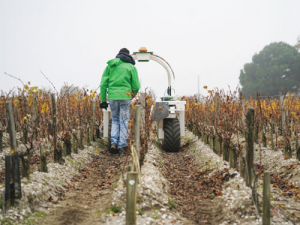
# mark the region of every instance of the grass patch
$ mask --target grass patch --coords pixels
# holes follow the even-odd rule
[[[143,215],[144,213],[141,208],[138,208],[137,211],[138,211],[138,215]]]
[[[44,212],[37,212],[32,215],[32,216],[36,218],[46,217],[44,216],[48,215]]]
[[[113,204],[112,206],[109,206],[111,207],[104,212],[108,214],[113,213],[121,213],[122,211],[122,207],[117,205],[114,206]]]
[[[162,142],[157,140],[154,140],[153,143],[157,149],[158,148],[160,151],[162,148]]]
[[[12,225],[12,223],[9,218],[5,218],[1,220],[0,219],[0,224],[3,225]]]
[[[168,198],[168,203],[171,207],[176,209],[177,207],[177,205],[172,199]]]
[[[96,217],[100,217],[101,216],[101,212],[100,211],[96,211],[95,213]]]
[[[28,214],[23,216],[24,219],[19,221],[17,220],[13,220],[9,218],[3,218],[0,222],[1,225],[14,225],[18,224],[29,225],[37,225],[37,223],[36,219],[41,218],[43,218],[47,216],[48,215],[44,212],[37,212],[33,214],[29,213]]]
[[[97,143],[96,147],[99,148],[106,148],[107,144],[107,141],[103,138],[99,138],[101,139],[96,139],[96,143]]]
[[[73,160],[69,158],[67,160],[69,161],[71,165],[74,165],[75,164]]]

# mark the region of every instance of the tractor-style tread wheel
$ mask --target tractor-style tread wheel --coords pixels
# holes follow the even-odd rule
[[[167,152],[179,152],[180,148],[180,124],[178,119],[164,119],[164,132],[163,149]]]

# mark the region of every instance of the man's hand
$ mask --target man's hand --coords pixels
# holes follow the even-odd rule
[[[106,102],[101,102],[100,104],[100,108],[106,109],[107,111],[108,103]]]

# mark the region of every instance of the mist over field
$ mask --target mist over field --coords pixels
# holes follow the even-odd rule
[[[31,0],[27,1],[15,0],[1,0],[0,5],[0,30],[1,36],[0,49],[0,90],[7,92],[17,86],[23,86],[20,82],[4,74],[5,72],[19,78],[25,83],[30,81],[32,85],[47,88],[52,86],[44,77],[40,71],[44,73],[59,90],[65,82],[70,84],[95,90],[99,84],[107,61],[115,57],[119,50],[124,47],[128,48],[132,53],[143,46],[167,60],[175,72],[175,82],[173,86],[177,95],[192,95],[198,92],[198,78],[201,94],[206,95],[208,91],[201,88],[206,84],[210,90],[215,87],[227,89],[229,85],[234,90],[239,84],[240,71],[246,63],[250,63],[254,54],[259,52],[267,45],[274,42],[284,42],[292,46],[296,44],[300,31],[299,23],[300,19],[299,9],[300,2],[296,0],[280,1],[240,1],[236,0],[224,1],[172,1],[168,0],[162,1],[155,0],[150,2],[138,1],[98,1],[94,0],[88,1],[47,1]],[[155,62],[136,64],[143,89],[150,86],[158,96],[163,96],[167,87],[167,77],[165,69]]]

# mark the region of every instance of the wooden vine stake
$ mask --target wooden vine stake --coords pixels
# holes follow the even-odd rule
[[[23,141],[26,145],[28,142],[28,121],[26,120],[24,120],[24,126],[25,124],[23,131]],[[23,101],[24,112],[25,116],[27,116],[27,100],[24,96]]]
[[[136,172],[129,172],[127,173],[126,188],[127,193],[126,198],[126,225],[136,225],[136,211],[137,193],[137,183],[138,173]]]
[[[275,150],[274,149],[274,139],[273,141],[274,133],[274,123],[271,123],[271,129],[270,127],[271,133],[271,149]]]
[[[93,101],[92,104],[92,113],[93,111],[92,116],[92,122],[91,131],[91,135],[90,140],[93,141],[95,140],[94,131],[95,125],[95,121],[96,105],[96,101]]]
[[[32,107],[33,114],[32,123],[35,123],[36,125],[37,115],[37,100],[35,96],[33,99],[33,106],[32,104],[33,108]],[[37,130],[38,129],[34,128],[33,135],[33,140],[36,141],[37,139]]]
[[[139,153],[140,147],[140,132],[141,116],[141,112],[142,106],[140,105],[136,105],[134,108],[135,115],[134,122],[134,141],[135,147],[138,157],[140,157],[140,151]],[[134,169],[136,169],[135,167]]]
[[[231,147],[230,149],[229,147],[229,164],[230,168],[237,168],[237,156],[235,147]]]
[[[2,152],[3,151],[3,131],[1,130],[1,124],[0,124],[0,152]],[[1,123],[1,122],[0,122]]]
[[[296,132],[295,133],[296,150],[296,157],[299,161],[300,159],[300,150],[298,137]]]
[[[39,146],[40,150],[40,172],[48,172],[47,167],[47,156],[44,145],[42,144]]]
[[[72,142],[72,152],[76,154],[78,154],[78,147],[77,142],[78,144],[77,134],[74,133],[73,135]]]
[[[10,140],[11,150],[15,152],[17,152],[17,143],[16,138],[15,123],[13,113],[12,102],[10,101],[6,103],[6,108],[7,118],[9,130]]]
[[[216,115],[213,121],[213,126],[214,128],[213,135],[211,135],[211,149],[217,154],[221,154],[217,152],[217,146],[216,148],[217,143],[216,143],[219,138],[217,134],[217,118],[219,117],[218,110],[219,112],[218,107],[219,94],[217,92],[214,97],[214,105],[215,115]]]
[[[90,142],[89,129],[89,125],[87,125],[86,130],[85,139],[86,137],[86,145],[89,146],[90,146]]]
[[[217,134],[215,142],[216,148],[215,146],[216,150],[216,154],[220,155],[221,153],[222,155],[222,140]]]
[[[230,141],[229,139],[225,139],[223,142],[222,151],[223,149],[223,160],[227,161],[227,162],[229,161],[229,157],[230,149],[229,151],[230,147]]]
[[[53,93],[51,94],[52,108],[52,130],[53,138],[54,156],[54,162],[58,163],[62,163],[63,162],[62,155],[62,148],[60,148],[58,147],[57,138],[57,112],[56,103],[55,94]]]
[[[21,198],[22,196],[21,191],[20,172],[19,161],[19,157],[17,153],[17,143],[16,138],[15,123],[13,113],[12,102],[10,101],[6,103],[6,111],[9,130],[11,153],[10,155],[6,155],[5,158],[5,200],[3,203],[6,207],[7,208],[14,204],[14,200],[17,198]]]
[[[145,116],[146,100],[146,93],[141,93],[140,95],[141,111],[141,124],[142,138],[145,134]]]
[[[263,185],[263,225],[269,225],[270,223],[270,173],[268,172],[264,172]]]
[[[284,156],[287,157],[291,157],[291,147],[289,141],[287,137],[286,120],[285,110],[284,103],[284,96],[281,95],[280,98],[281,111],[282,119],[282,132],[284,140]]]
[[[246,174],[245,170],[245,166],[244,163],[243,154],[241,153],[239,158],[239,162],[240,174],[242,178],[245,178],[245,172]]]
[[[248,108],[248,111],[246,117],[247,128],[246,135],[246,178],[246,182],[248,186],[251,186],[252,185],[253,177],[253,170],[254,150],[254,109],[252,108]]]

